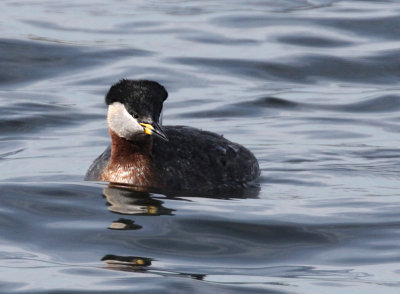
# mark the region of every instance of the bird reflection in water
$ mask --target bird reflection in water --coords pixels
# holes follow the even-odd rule
[[[109,254],[100,259],[107,265],[105,266],[109,269],[124,271],[145,271],[145,268],[151,265],[152,263],[152,259],[150,258],[135,256],[120,256]]]
[[[124,215],[126,217],[115,220],[108,228],[112,230],[137,230],[142,229],[142,225],[129,218],[129,216],[151,216],[174,215],[174,210],[164,206],[164,202],[160,198],[188,201],[187,197],[199,195],[185,195],[157,193],[159,191],[150,191],[144,187],[116,184],[110,184],[103,190],[103,194],[107,201],[108,210],[113,213]],[[161,275],[186,277],[200,280],[206,276],[201,274],[179,273],[162,270],[155,267],[148,268],[152,265],[153,258],[138,256],[121,256],[113,254],[107,254],[101,259],[106,265],[106,269],[137,272],[149,272]],[[260,189],[256,188],[222,194],[219,193],[206,198],[230,199],[237,198],[257,198]],[[182,199],[180,196],[186,196]]]
[[[139,187],[124,185],[109,184],[109,186],[103,189],[103,194],[107,201],[108,208],[111,212],[124,215],[149,216],[172,215],[173,210],[163,207],[163,201],[155,198],[147,191]],[[106,264],[106,268],[115,270],[128,271],[144,271],[146,267],[150,266],[153,263],[151,258],[135,256],[120,256],[112,254],[106,254],[101,260]],[[136,221],[126,218],[119,218],[110,225],[108,229],[115,230],[138,230],[142,228],[142,226],[134,222]]]
[[[151,215],[155,216],[164,215],[172,215],[173,210],[163,207],[163,201],[162,201],[151,196],[149,192],[145,191],[141,188],[136,189],[136,186],[120,185],[116,185],[110,184],[108,187],[103,189],[103,194],[106,198],[108,203],[108,209],[112,212],[125,215]]]

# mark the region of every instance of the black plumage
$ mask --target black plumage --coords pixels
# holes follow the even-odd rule
[[[194,191],[199,192],[226,189],[233,189],[245,186],[256,179],[260,173],[258,162],[252,153],[244,147],[228,140],[214,133],[184,126],[166,126],[162,129],[170,141],[167,142],[150,135],[146,136],[146,140],[152,140],[151,151],[147,156],[149,161],[153,168],[153,173],[149,174],[159,180],[154,182],[154,186],[171,190]],[[144,81],[123,80],[112,87],[106,97],[106,103],[110,105],[114,102],[119,102],[124,104],[129,113],[140,121],[141,117],[151,117],[157,122],[162,108],[162,104],[168,95],[164,88],[156,82]],[[100,180],[102,174],[112,162],[112,154],[119,151],[108,147],[93,163],[87,172],[86,180]],[[142,139],[135,142],[131,142],[133,147],[142,144]],[[127,164],[127,166],[134,166],[135,162]],[[137,146],[131,150],[138,150]],[[138,184],[133,182],[125,184]],[[119,148],[113,144],[114,148]],[[131,172],[135,172],[134,167]]]

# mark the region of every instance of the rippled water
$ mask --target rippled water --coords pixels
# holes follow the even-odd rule
[[[1,1],[0,45],[0,293],[13,293],[249,293],[400,293],[400,218],[399,181],[400,151],[398,138],[400,130],[400,3],[396,1],[336,1],[332,0],[230,1],[19,1]],[[165,85],[170,94],[164,109],[164,124],[183,124],[214,131],[243,144],[255,153],[261,165],[260,190],[241,195],[166,195],[161,192],[130,192],[100,183],[83,182],[83,177],[87,168],[109,142],[103,97],[111,84],[123,77],[154,79]]]

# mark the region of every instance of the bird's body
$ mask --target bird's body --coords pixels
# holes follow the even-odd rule
[[[127,99],[120,102],[109,98],[114,87],[118,88],[116,83],[111,89],[106,98],[106,102],[110,105],[108,115],[109,129],[112,143],[91,165],[86,175],[86,180],[98,180],[116,183],[130,184],[142,187],[153,187],[179,191],[207,191],[225,189],[234,189],[243,187],[257,178],[260,173],[258,162],[252,153],[242,146],[232,142],[214,133],[184,126],[166,126],[161,129],[158,125],[158,120],[162,107],[162,101],[166,99],[166,91],[162,98],[163,91],[156,92],[154,97],[147,97],[153,101],[149,104],[145,98],[140,102],[148,106],[145,114],[141,113],[143,105],[132,108],[132,103]],[[129,89],[135,91],[135,84],[140,83],[140,90],[146,94],[147,88],[154,86],[156,82],[123,80],[119,84],[128,82]],[[130,122],[134,124],[133,120],[127,116],[125,109],[130,109],[141,128],[141,132],[137,127],[128,128],[125,124]],[[122,91],[117,91],[118,95],[127,95]],[[156,87],[162,87],[157,82]],[[122,104],[126,107],[120,109]],[[147,118],[141,120],[141,116]],[[121,120],[125,115],[126,119]]]

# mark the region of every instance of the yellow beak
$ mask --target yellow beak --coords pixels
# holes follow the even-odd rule
[[[144,127],[144,132],[149,135],[152,135],[153,133],[154,128],[151,124],[141,123],[139,124]]]
[[[144,132],[149,135],[154,135],[158,137],[163,140],[168,142],[168,139],[166,135],[159,125],[157,123],[153,122],[153,124],[145,123],[140,123],[140,125],[144,128]]]

